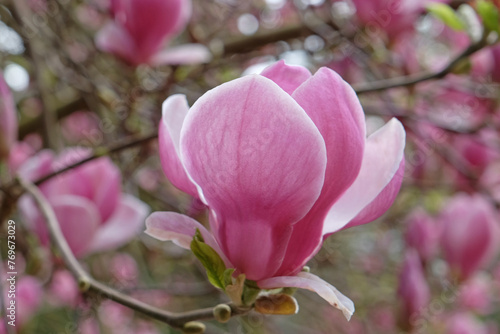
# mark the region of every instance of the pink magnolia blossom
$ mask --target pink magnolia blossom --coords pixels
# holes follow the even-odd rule
[[[163,49],[172,39],[184,29],[191,15],[192,5],[190,0],[112,0],[110,10],[113,17],[113,21],[105,25],[96,36],[96,45],[102,50],[116,55],[132,65],[147,64],[153,65],[168,64],[189,64],[206,62],[210,60],[211,56],[207,48],[200,44],[187,44]]]
[[[481,173],[495,160],[499,157],[499,153],[486,141],[482,140],[479,136],[469,135],[462,134],[454,136],[452,140],[452,144],[458,154],[462,164],[468,169],[466,170],[475,171]]]
[[[52,276],[51,283],[49,289],[51,302],[57,306],[75,306],[78,301],[80,294],[77,281],[74,277],[69,271],[63,270],[57,270]]]
[[[484,325],[476,318],[472,314],[465,312],[457,313],[449,317],[446,323],[446,334],[488,334],[488,328]]]
[[[190,108],[184,95],[173,95],[163,103],[163,115],[159,130],[160,157],[165,174],[175,186],[194,196],[198,196],[209,207],[211,232],[189,217],[171,212],[155,212],[147,220],[147,233],[161,240],[172,240],[182,247],[188,248],[196,229],[200,230],[206,242],[220,254],[229,268],[235,268],[249,279],[257,281],[260,288],[299,287],[315,291],[350,317],[354,310],[352,302],[318,277],[301,271],[306,262],[320,250],[323,238],[344,228],[368,223],[383,214],[392,203],[401,185],[404,159],[405,132],[400,122],[394,119],[366,139],[363,110],[352,88],[334,71],[321,67],[314,76],[305,68],[279,62],[265,69],[262,74],[249,75],[218,86],[205,94]]]
[[[13,97],[9,88],[3,77],[2,72],[0,72],[0,143],[0,159],[4,159],[8,157],[13,144],[17,141],[18,123],[16,109]]]
[[[442,223],[443,227],[441,238],[441,243],[445,258],[453,271],[457,274],[460,279],[466,279],[472,275],[479,267],[486,264],[498,252],[498,244],[500,233],[498,222],[498,215],[493,206],[487,199],[478,194],[470,196],[465,194],[458,194],[448,202],[442,212],[440,219]]]
[[[458,303],[463,309],[479,313],[485,315],[491,312],[493,299],[491,292],[494,288],[491,279],[486,275],[476,275],[461,286],[461,287],[458,299]]]
[[[16,277],[15,286],[15,298],[8,297],[8,290],[4,289],[4,299],[6,310],[6,321],[14,321],[16,328],[21,327],[27,323],[36,312],[41,304],[43,294],[42,285],[38,279],[32,276],[23,276],[21,277]],[[15,309],[13,313],[9,310],[10,303],[13,299],[15,302]],[[10,282],[5,280],[11,276],[1,277],[6,283]],[[15,315],[12,317],[9,315]]]
[[[58,219],[63,233],[72,251],[78,256],[93,252],[114,249],[124,244],[134,237],[149,212],[148,206],[133,196],[121,192],[121,177],[119,169],[105,156],[82,165],[47,181],[39,187],[52,206]],[[45,150],[28,160],[21,167],[19,173],[26,178],[33,180],[78,161],[88,156],[91,151],[81,148],[72,148],[64,151],[56,158],[51,151]],[[46,224],[43,217],[35,204],[29,196],[25,194],[20,201],[20,208],[25,218],[26,223],[36,232],[42,244],[47,244],[49,238]]]
[[[440,226],[429,214],[422,209],[417,209],[408,216],[407,221],[408,226],[405,234],[405,238],[407,245],[415,249],[422,260],[430,260],[432,256],[436,253],[438,246],[440,234]]]
[[[406,253],[403,265],[399,279],[398,295],[402,298],[403,306],[403,315],[406,320],[410,321],[419,315],[421,311],[425,308],[430,301],[431,297],[430,289],[427,282],[422,264],[418,255],[415,250],[411,250]]]

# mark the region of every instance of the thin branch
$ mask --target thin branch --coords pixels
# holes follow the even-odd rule
[[[56,247],[61,254],[65,264],[77,280],[82,291],[92,291],[102,296],[163,322],[175,328],[182,328],[188,322],[196,320],[206,320],[214,318],[213,312],[213,308],[208,308],[180,313],[174,313],[149,305],[101,283],[91,277],[83,268],[73,254],[61,230],[56,216],[52,208],[38,188],[32,183],[22,178],[18,178],[19,183],[24,190],[31,195],[40,209],[46,221],[51,238]],[[247,313],[247,309],[238,308],[231,304],[227,304],[232,308],[232,315],[239,315]]]
[[[398,87],[404,87],[414,85],[418,83],[430,80],[441,79],[454,70],[457,65],[463,60],[481,49],[487,45],[483,38],[480,41],[471,45],[447,64],[443,69],[437,72],[426,73],[422,73],[401,77],[393,78],[377,81],[355,85],[353,87],[357,94],[380,91]]]
[[[57,122],[56,116],[52,111],[48,100],[51,93],[44,80],[44,66],[43,53],[44,46],[41,39],[30,37],[23,33],[24,43],[27,49],[28,54],[30,55],[34,65],[34,69],[38,88],[43,107],[42,118],[42,131],[44,146],[53,149],[59,149],[60,145],[57,127],[55,125]],[[23,31],[28,29],[26,26],[28,21],[33,19],[34,15],[25,0],[11,0],[15,9],[14,15],[18,17],[18,21],[20,21]]]
[[[136,146],[146,143],[158,137],[158,133],[154,133],[144,137],[137,139],[138,138],[125,139],[123,143],[118,144],[108,147],[96,148],[91,156],[72,164],[64,168],[51,173],[33,182],[38,185],[58,175],[95,159],[127,149]]]
[[[311,32],[311,30],[305,24],[300,24],[270,31],[259,33],[255,35],[226,41],[223,44],[223,52],[225,55],[239,53],[245,53],[253,51],[257,48],[268,44],[291,39],[296,38]]]

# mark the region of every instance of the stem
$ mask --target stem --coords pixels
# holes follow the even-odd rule
[[[140,301],[123,293],[101,283],[90,276],[83,268],[73,254],[61,230],[56,216],[52,208],[38,188],[32,183],[20,177],[18,179],[19,183],[24,190],[32,196],[46,221],[51,239],[60,253],[63,259],[65,264],[79,283],[81,290],[86,291],[92,291],[100,295],[165,323],[175,328],[182,328],[188,321],[214,319],[213,308],[208,308],[180,313],[174,313],[160,309]],[[238,308],[231,304],[226,304],[232,308],[232,315],[240,315],[248,312],[248,310],[243,310]]]
[[[57,150],[60,148],[59,136],[59,132],[56,126],[57,122],[57,117],[51,110],[48,99],[52,94],[46,85],[44,78],[44,63],[42,55],[44,54],[44,46],[41,39],[30,37],[24,34],[23,33],[24,42],[27,47],[27,50],[32,59],[38,88],[43,107],[43,111],[41,116],[42,124],[42,135],[45,147]],[[33,19],[34,15],[25,0],[12,0],[13,5],[16,14],[24,31],[28,29],[26,21],[27,22]]]
[[[483,38],[479,42],[472,44],[460,54],[454,58],[441,70],[437,72],[426,73],[422,73],[401,77],[393,78],[356,85],[352,85],[357,94],[363,94],[363,93],[380,91],[392,88],[410,86],[425,81],[444,78],[448,74],[464,59],[485,47],[487,44]]]
[[[56,176],[69,170],[79,166],[85,163],[101,157],[107,155],[118,152],[122,150],[146,143],[158,137],[158,133],[154,133],[147,136],[138,139],[136,138],[126,139],[124,143],[118,144],[108,147],[96,148],[91,156],[68,166],[64,168],[51,173],[33,182],[38,185]]]

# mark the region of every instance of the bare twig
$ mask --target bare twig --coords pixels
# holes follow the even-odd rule
[[[107,298],[165,323],[175,328],[181,328],[188,322],[196,320],[206,320],[214,318],[213,309],[209,308],[180,313],[174,313],[160,309],[140,301],[123,293],[101,283],[91,277],[83,268],[73,254],[61,231],[57,218],[52,208],[38,188],[32,183],[22,178],[18,178],[19,183],[24,190],[31,195],[40,209],[46,221],[52,241],[60,253],[66,265],[78,282],[80,287],[83,292],[92,291],[103,297]],[[234,305],[228,304],[232,310],[232,315],[240,315],[248,312],[248,310],[235,307]]]
[[[140,138],[133,138],[124,140],[124,142],[108,147],[104,147],[95,149],[92,155],[84,159],[70,165],[64,168],[51,173],[35,181],[34,184],[39,185],[53,177],[79,166],[85,163],[110,154],[114,153],[136,146],[146,143],[158,137],[158,133],[154,133],[147,136]]]
[[[377,81],[355,85],[353,87],[357,94],[380,91],[392,88],[410,86],[425,81],[437,79],[441,79],[454,70],[457,65],[463,60],[481,49],[487,45],[483,38],[482,40],[471,45],[447,64],[443,69],[437,72],[425,73],[416,74],[402,77],[393,78]]]
[[[49,106],[49,102],[48,99],[51,93],[46,85],[44,81],[44,74],[43,45],[42,40],[35,38],[29,38],[23,35],[25,44],[34,64],[34,68],[36,73],[37,86],[40,93],[41,100],[43,105],[42,120],[42,133],[45,147],[58,150],[60,145],[58,135],[58,130],[56,127],[57,120],[55,115]],[[34,15],[25,0],[12,1],[16,12],[15,13],[24,29],[27,23]]]

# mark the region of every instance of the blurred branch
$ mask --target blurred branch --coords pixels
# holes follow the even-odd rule
[[[55,114],[58,121],[59,120],[73,113],[80,110],[87,109],[87,104],[83,98],[78,98],[59,108],[55,110]],[[18,139],[21,140],[29,134],[40,130],[40,126],[43,121],[43,115],[38,116],[20,124],[19,131]]]
[[[101,283],[92,278],[83,268],[73,254],[61,230],[56,216],[52,208],[38,188],[32,183],[22,178],[18,178],[19,183],[24,190],[31,195],[40,209],[46,221],[52,241],[60,253],[66,265],[76,279],[82,292],[92,291],[103,297],[107,298],[165,323],[175,328],[182,328],[188,322],[198,320],[214,319],[213,308],[208,308],[181,313],[173,313],[155,307],[140,301],[123,293]],[[248,312],[248,310],[238,308],[233,305],[228,304],[232,310],[232,315],[240,315]]]
[[[257,48],[272,43],[299,37],[311,32],[310,28],[304,24],[291,26],[262,33],[247,37],[239,38],[224,42],[223,47],[223,54],[244,53],[253,51]]]
[[[53,149],[58,149],[59,145],[58,134],[58,130],[56,126],[57,120],[55,115],[49,107],[48,98],[50,96],[50,92],[44,81],[44,63],[41,56],[43,53],[44,46],[42,40],[38,38],[30,38],[23,33],[24,42],[31,57],[34,65],[37,84],[43,106],[42,118],[42,135],[44,143],[44,146]],[[24,30],[27,30],[26,23],[33,19],[34,15],[25,0],[11,0],[15,9],[14,15],[21,24]]]
[[[154,133],[147,136],[140,138],[136,138],[124,139],[120,144],[116,144],[108,147],[99,147],[94,150],[92,155],[86,158],[57,171],[51,173],[41,178],[34,182],[37,186],[55,176],[93,160],[101,157],[115,153],[120,151],[146,143],[158,137],[158,133]]]
[[[479,42],[472,44],[460,54],[454,58],[441,70],[437,72],[426,73],[422,73],[401,77],[387,79],[355,85],[353,87],[357,94],[361,94],[371,92],[375,92],[393,88],[411,86],[421,82],[443,78],[454,70],[457,65],[466,58],[488,45],[483,37]]]

